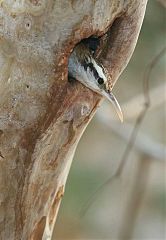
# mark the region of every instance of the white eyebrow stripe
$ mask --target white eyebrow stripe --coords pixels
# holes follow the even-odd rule
[[[105,83],[107,80],[107,79],[105,75],[102,67],[96,63],[97,62],[92,59],[92,63],[93,63],[95,69],[97,70],[99,77],[101,77],[104,81]]]

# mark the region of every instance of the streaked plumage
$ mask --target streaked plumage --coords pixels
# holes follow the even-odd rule
[[[122,122],[123,120],[123,115],[119,104],[115,97],[112,93],[111,90],[112,90],[110,85],[109,76],[105,68],[100,64],[94,58],[87,47],[83,44],[81,43],[76,46],[70,56],[68,66],[69,76],[79,81],[84,85],[92,90],[105,97],[113,104],[119,117]]]

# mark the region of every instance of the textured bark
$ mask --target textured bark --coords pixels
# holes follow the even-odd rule
[[[97,109],[101,99],[97,94],[86,88],[78,82],[72,84],[67,81],[67,67],[68,57],[74,45],[84,38],[94,35],[103,36],[103,45],[101,49],[100,59],[110,72],[113,85],[128,62],[134,49],[141,28],[147,0],[102,0],[75,0],[0,0],[0,240],[29,240],[51,239],[53,229],[61,199],[64,193],[65,184],[75,150],[78,142],[84,130]]]

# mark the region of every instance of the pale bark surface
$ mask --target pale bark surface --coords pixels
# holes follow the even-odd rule
[[[97,95],[77,82],[73,84],[69,83],[67,77],[67,60],[70,52],[77,42],[92,35],[102,35],[108,31],[100,58],[103,63],[108,69],[114,83],[128,62],[132,54],[139,34],[143,19],[147,0],[39,0],[0,0],[0,240],[30,240],[51,239],[53,229],[59,206],[64,190],[66,180],[77,144],[85,128],[95,112],[101,98]]]

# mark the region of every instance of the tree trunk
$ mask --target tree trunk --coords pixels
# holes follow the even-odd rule
[[[53,229],[61,199],[64,193],[65,184],[75,150],[78,142],[84,130],[94,114],[102,98],[78,82],[68,83],[67,66],[69,54],[77,42],[92,35],[102,36],[104,43],[100,55],[100,60],[109,71],[113,85],[127,64],[134,50],[143,20],[147,0],[67,0],[0,0],[0,240],[29,240],[51,239]]]

